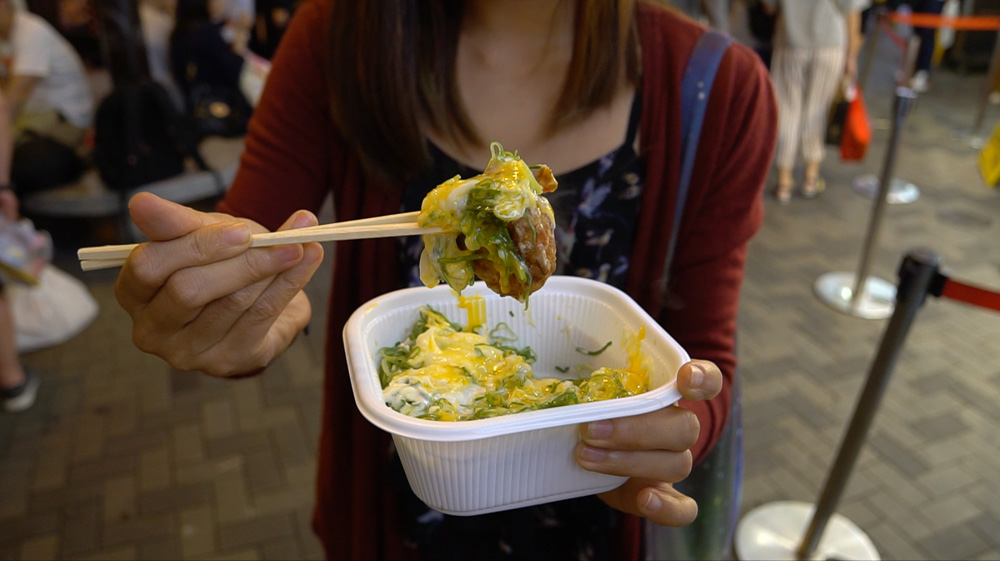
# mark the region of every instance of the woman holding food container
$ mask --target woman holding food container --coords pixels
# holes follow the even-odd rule
[[[200,370],[219,378],[260,374],[310,322],[311,307],[303,288],[321,264],[323,248],[313,243],[250,249],[250,233],[310,227],[326,197],[332,195],[338,221],[418,210],[424,195],[440,181],[484,169],[494,140],[532,164],[548,164],[558,180],[558,190],[547,195],[555,214],[558,273],[588,276],[623,288],[695,357],[677,374],[682,406],[581,426],[575,461],[584,469],[629,477],[623,486],[600,495],[479,516],[454,518],[428,509],[409,492],[388,436],[363,419],[354,403],[340,334],[349,315],[365,301],[409,284],[417,260],[407,237],[337,242],[328,323],[327,366],[314,526],[330,558],[589,558],[636,559],[645,554],[641,518],[664,526],[684,526],[696,519],[698,504],[672,487],[707,456],[726,427],[736,364],[734,342],[739,292],[748,242],[762,222],[762,189],[774,146],[776,114],[768,75],[751,49],[729,45],[712,88],[665,292],[661,291],[680,168],[680,86],[686,61],[704,28],[669,8],[651,2],[539,0],[528,2],[361,1],[315,0],[300,6],[273,60],[272,72],[251,122],[239,171],[217,213],[202,213],[141,193],[130,202],[131,217],[151,241],[130,254],[116,285],[118,300],[133,318],[135,344],[184,370]]]

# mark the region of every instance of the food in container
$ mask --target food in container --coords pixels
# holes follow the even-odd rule
[[[403,289],[373,299],[356,310],[345,326],[344,335],[353,390],[359,410],[369,421],[392,436],[410,484],[416,495],[431,507],[449,514],[470,515],[521,507],[607,491],[621,485],[626,478],[586,471],[576,463],[572,452],[579,439],[580,423],[645,413],[671,405],[681,398],[676,388],[676,372],[689,358],[684,349],[626,294],[601,282],[574,277],[552,276],[543,290],[532,295],[530,308],[511,298],[503,298],[479,281],[463,291],[461,301],[447,285]],[[627,341],[643,330],[641,351],[648,364],[648,390],[632,396],[463,421],[449,422],[410,417],[386,405],[379,376],[379,350],[405,340],[419,312],[425,305],[461,323],[470,324],[469,309],[484,322],[487,332],[503,322],[518,339],[512,346],[532,348],[536,360],[530,365],[539,378],[579,377],[581,372],[592,372],[602,367],[619,368],[629,363]],[[481,297],[481,310],[467,302]]]
[[[583,377],[560,378],[535,376],[531,366],[536,357],[530,346],[518,348],[516,334],[502,321],[489,330],[475,320],[463,327],[429,306],[422,306],[405,340],[379,350],[379,374],[386,403],[395,410],[410,416],[439,421],[463,421],[631,396],[646,391],[648,380],[640,344],[646,332],[642,326],[637,334],[623,334],[628,353],[627,363],[619,367],[603,366]],[[594,350],[576,349],[582,354],[595,357],[613,344],[609,339],[601,348]],[[482,296],[466,300],[469,306],[482,304]],[[570,366],[557,367],[562,374],[570,370]]]

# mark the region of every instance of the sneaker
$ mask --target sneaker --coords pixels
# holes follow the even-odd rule
[[[34,404],[37,392],[40,382],[38,376],[30,370],[25,369],[25,382],[19,386],[7,389],[0,389],[0,397],[4,410],[11,412],[19,412],[27,410]]]
[[[921,70],[916,72],[910,80],[909,85],[910,89],[917,93],[924,93],[928,91],[929,87],[929,77],[928,72],[924,70]]]

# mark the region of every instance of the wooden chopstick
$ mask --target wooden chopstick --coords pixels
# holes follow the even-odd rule
[[[419,213],[415,212],[327,224],[294,230],[257,234],[252,236],[251,247],[265,247],[277,245],[403,236],[439,233],[444,230],[438,227],[430,228],[419,226],[414,220]],[[77,253],[84,271],[123,266],[126,259],[139,244],[121,244],[82,248]]]

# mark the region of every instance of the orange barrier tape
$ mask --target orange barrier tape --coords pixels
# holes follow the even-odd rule
[[[923,28],[949,28],[957,30],[976,31],[987,31],[1000,29],[1000,17],[994,16],[967,16],[951,17],[934,14],[920,13],[907,14],[896,12],[890,12],[887,17],[891,22]]]
[[[940,296],[949,298],[967,303],[975,306],[993,309],[1000,312],[1000,293],[971,285],[962,283],[950,279],[946,279],[941,289]]]
[[[885,19],[879,19],[879,27],[900,50],[905,50],[907,45],[907,39],[898,34],[889,22]]]

